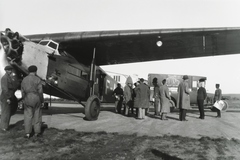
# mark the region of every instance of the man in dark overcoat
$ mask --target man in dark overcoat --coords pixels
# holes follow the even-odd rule
[[[166,84],[166,80],[165,78],[162,82],[162,86],[160,86],[160,96],[161,110],[160,112],[162,113],[161,118],[163,120],[167,120],[167,117],[166,119],[167,113],[171,112],[170,111],[170,102],[171,98],[169,94],[169,90]]]
[[[40,136],[41,134],[42,115],[41,106],[44,101],[43,96],[43,92],[41,80],[40,78],[36,76],[37,68],[34,64],[28,68],[29,74],[29,75],[24,78],[21,84],[21,90],[23,99],[24,107],[24,121],[25,131],[26,135],[24,137],[29,139],[32,132],[32,124],[34,127],[35,136]]]
[[[145,119],[145,109],[149,108],[150,92],[150,91],[149,87],[145,84],[143,83],[144,81],[143,77],[142,79],[141,77],[140,82],[138,90],[139,89],[140,98],[138,104],[139,111],[138,112],[138,119]]]
[[[204,85],[205,79],[200,79],[199,82],[199,88],[197,92],[197,101],[200,114],[200,118],[199,116],[200,119],[204,119],[205,115],[204,110],[204,101],[207,97],[206,88],[205,90]]]
[[[159,88],[160,88],[158,83],[158,79],[155,77],[152,82],[152,83],[154,87],[153,97],[154,99],[154,106],[155,116],[160,116],[160,92]]]
[[[183,76],[183,81],[179,84],[178,89],[178,95],[177,104],[177,108],[179,108],[179,120],[182,121],[187,121],[186,118],[186,112],[189,108],[190,110],[190,94],[189,96],[190,92],[188,82],[188,76],[186,75]]]
[[[14,115],[17,110],[18,105],[18,101],[15,95],[15,93],[20,84],[14,73],[11,71],[13,71],[13,67],[9,65],[4,68],[6,72],[4,76],[2,77],[1,82],[1,87],[2,91],[0,96],[1,104],[1,127],[3,131],[7,131],[8,129],[11,116]]]

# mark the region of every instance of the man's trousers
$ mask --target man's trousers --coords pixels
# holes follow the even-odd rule
[[[34,130],[35,134],[41,133],[42,116],[41,105],[41,103],[36,103],[35,106],[31,106],[27,105],[24,104],[24,116],[25,132],[27,134],[31,134],[32,132],[32,126],[34,126]]]

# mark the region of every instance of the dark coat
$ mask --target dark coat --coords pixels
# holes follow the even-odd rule
[[[140,91],[139,86],[136,86],[134,89],[134,96],[135,94],[134,101],[134,106],[135,108],[139,108],[139,104],[140,98],[141,94],[140,96]]]
[[[115,95],[115,101],[121,100],[122,102],[123,98],[123,89],[120,87],[119,87],[115,88],[115,90],[113,92],[114,97]]]
[[[185,81],[183,81],[179,84],[178,89],[178,95],[177,104],[177,108],[182,109],[190,109],[190,95],[189,97],[190,92],[189,90],[188,83]]]
[[[204,87],[200,87],[197,92],[197,100],[205,100],[207,96],[206,89]]]
[[[153,98],[159,98],[160,96],[160,87],[157,83],[154,87],[154,91]]]
[[[1,103],[2,101],[1,106],[2,110],[0,111],[2,112],[1,119],[1,127],[4,129],[8,129],[11,116],[16,112],[18,104],[18,101],[15,95],[14,94],[18,87],[20,83],[19,82],[17,78],[11,74],[12,75],[8,75],[7,73],[2,77],[1,82],[1,87],[2,91],[0,97]],[[10,100],[10,104],[6,101],[9,99]]]
[[[161,87],[160,85],[160,101],[161,107],[160,112],[169,113],[170,111],[170,102],[168,102],[172,99],[171,98],[169,94],[169,90],[167,86],[166,85],[162,85]]]
[[[143,83],[139,83],[141,84],[137,87],[139,87],[139,92],[138,90],[139,94],[139,99],[138,104],[136,108],[149,108],[150,92],[150,90],[148,86]]]
[[[10,98],[15,97],[15,92],[17,89],[20,83],[19,82],[14,76],[8,75],[7,73],[2,77],[1,82],[1,87],[2,91],[0,97],[1,102],[8,100],[6,99],[12,99]]]

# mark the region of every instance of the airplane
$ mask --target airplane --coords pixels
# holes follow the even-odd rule
[[[73,32],[27,35],[24,36],[7,28],[6,30],[1,32],[1,49],[5,52],[4,56],[0,55],[2,64],[10,64],[15,68],[15,72],[20,80],[28,74],[27,67],[33,64],[39,68],[38,75],[42,80],[44,89],[44,93],[63,98],[74,100],[80,103],[86,100],[85,109],[85,120],[97,120],[99,115],[101,102],[111,101],[113,97],[111,97],[110,92],[116,83],[105,71],[98,66],[102,65],[119,64],[125,63],[138,62],[157,60],[173,59],[197,57],[236,54],[240,53],[240,35],[240,28],[233,27],[229,28],[224,27],[222,28],[208,28],[164,29],[134,30],[101,31],[83,32]]]

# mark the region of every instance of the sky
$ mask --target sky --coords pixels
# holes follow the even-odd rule
[[[72,32],[91,31],[114,30],[147,29],[184,28],[197,28],[220,27],[240,27],[240,0],[40,0],[0,0],[0,30],[5,30],[5,28],[10,28],[14,31],[18,31],[22,35],[45,33]],[[240,67],[240,54],[234,55],[180,59],[127,64],[119,65],[103,66],[103,69],[113,72],[127,74],[136,74],[146,79],[149,73],[153,73],[198,75],[207,77],[207,91],[213,93],[215,89],[215,84],[219,83],[223,93],[240,93],[240,87],[238,84],[240,81],[240,75],[239,71]]]

